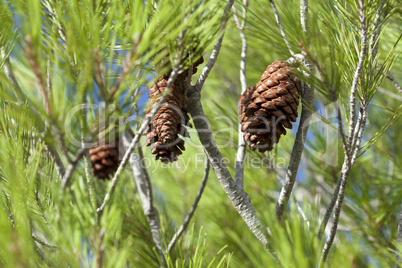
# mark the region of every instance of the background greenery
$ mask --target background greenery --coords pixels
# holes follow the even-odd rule
[[[160,265],[129,167],[120,176],[114,196],[99,220],[96,215],[96,205],[102,201],[109,185],[109,181],[99,181],[90,174],[88,185],[85,170],[90,165],[83,159],[79,161],[71,179],[71,186],[63,190],[51,150],[58,152],[66,165],[80,148],[69,139],[69,132],[77,139],[95,140],[101,110],[78,113],[67,122],[70,109],[85,102],[108,108],[114,104],[115,110],[105,109],[107,119],[110,115],[133,119],[128,126],[135,131],[144,113],[148,88],[157,74],[153,68],[167,54],[174,63],[174,54],[190,47],[196,47],[194,54],[208,59],[220,30],[219,25],[225,3],[216,1],[171,0],[154,3],[150,1],[101,1],[1,0],[0,5],[0,45],[2,49],[0,80],[0,207],[0,266],[9,267],[91,267],[96,265],[98,256],[103,256],[103,267],[154,267]],[[330,267],[393,267],[398,222],[402,196],[401,120],[401,95],[390,81],[382,77],[359,89],[373,94],[362,143],[373,145],[359,158],[352,170],[337,236],[326,265]],[[324,243],[316,238],[317,231],[337,180],[343,159],[342,145],[337,131],[321,121],[311,125],[306,143],[311,149],[304,152],[293,197],[283,223],[277,223],[274,208],[281,186],[276,174],[282,177],[289,162],[295,131],[289,131],[269,156],[247,150],[248,157],[265,160],[266,165],[255,167],[245,164],[245,188],[260,218],[273,233],[272,244],[285,264],[296,267],[315,267]],[[209,181],[190,226],[167,259],[170,267],[271,267],[277,264],[256,239],[233,207],[215,176],[211,170]],[[278,1],[276,3],[287,34],[294,50],[300,52],[303,45],[323,68],[327,82],[333,86],[346,119],[351,79],[358,58],[357,7],[355,1],[309,1],[310,29],[308,36],[301,31],[298,0]],[[218,144],[224,145],[220,152],[229,160],[229,170],[234,174],[237,143],[237,101],[240,94],[239,71],[241,40],[233,19],[230,14],[221,51],[217,62],[202,90],[202,102]],[[143,148],[152,182],[156,206],[159,211],[163,240],[168,243],[188,212],[201,183],[205,158],[195,130],[190,130],[192,147],[188,139],[186,150],[177,163],[166,165],[156,162],[147,147]],[[269,1],[249,1],[248,16],[245,31],[248,38],[247,71],[248,85],[255,85],[266,67],[274,60],[287,60],[290,56],[279,32]],[[401,82],[402,62],[395,57],[400,54],[401,8],[399,1],[388,1],[385,8],[389,15],[381,27],[377,62],[392,65],[389,74]],[[316,71],[314,109],[336,126],[329,95]],[[368,0],[366,4],[368,18],[372,19],[380,1]],[[7,72],[11,65],[19,86],[12,83]],[[48,92],[50,108],[44,106],[43,88]],[[304,220],[295,204],[296,199],[306,215],[309,224]],[[95,202],[90,202],[89,188],[95,191]],[[375,81],[380,81],[382,90],[376,92]],[[266,163],[269,157],[275,164],[275,170]],[[118,81],[122,81],[115,94],[110,97]],[[188,66],[197,59],[191,58],[182,64]],[[367,77],[377,71],[365,69]],[[193,77],[193,84],[201,71],[201,67]],[[386,58],[394,48],[393,59]],[[96,76],[103,74],[104,84]],[[238,10],[243,3],[234,2]],[[324,113],[324,107],[329,107],[329,113]],[[395,93],[396,98],[383,92]]]

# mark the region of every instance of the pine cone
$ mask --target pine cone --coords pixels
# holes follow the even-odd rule
[[[301,89],[300,81],[291,73],[291,69],[285,62],[279,61],[274,61],[266,70],[261,77],[256,87],[250,87],[240,96],[239,105],[239,118],[241,125],[241,129],[244,133],[244,139],[248,142],[250,149],[254,150],[258,149],[261,153],[273,149],[273,145],[279,141],[281,134],[286,135],[286,128],[292,129],[291,122],[295,122],[298,115],[297,111]]]
[[[110,175],[113,175],[116,171],[120,163],[118,147],[119,147],[119,138],[115,139],[112,143],[107,143],[107,138],[101,136],[104,135],[104,130],[98,134],[98,140],[96,146],[89,150],[89,152],[92,168],[93,174],[100,179],[108,179]]]
[[[180,134],[185,137],[189,137],[189,134],[184,126],[189,124],[189,118],[187,112],[183,109],[184,93],[184,88],[182,87],[182,83],[174,83],[171,88],[172,92],[168,96],[166,101],[151,121],[146,132],[145,133],[148,140],[146,144],[148,146],[152,145],[151,153],[156,155],[155,159],[160,160],[164,163],[172,162],[178,160],[177,156],[183,154],[181,152],[185,150],[184,141],[177,135]],[[166,90],[167,85],[167,81],[166,77],[161,77],[158,82],[151,87],[149,91],[149,99],[154,102],[148,111],[146,117],[148,117],[154,105],[158,103],[160,99],[160,95]]]

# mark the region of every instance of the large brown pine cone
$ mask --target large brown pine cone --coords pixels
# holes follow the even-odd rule
[[[168,96],[166,101],[151,121],[146,132],[145,133],[148,140],[146,145],[148,146],[152,145],[151,153],[156,155],[156,160],[160,160],[164,163],[172,162],[178,160],[177,156],[182,154],[182,151],[185,150],[184,141],[177,135],[179,134],[185,137],[189,137],[189,134],[184,126],[189,124],[189,118],[187,112],[183,109],[184,93],[184,89],[181,82],[175,82],[171,88],[171,92]],[[166,90],[167,85],[167,81],[166,77],[162,77],[149,89],[149,100],[153,103],[147,113],[146,117],[148,117],[154,105],[155,105],[159,102],[161,94]]]
[[[89,152],[93,174],[100,179],[107,179],[115,173],[121,161],[120,162],[118,147],[119,149],[119,137],[111,142],[108,142],[108,138],[101,136],[104,135],[104,131],[101,131],[98,135],[98,140],[96,144],[93,148],[89,150]]]
[[[273,145],[279,141],[281,134],[286,135],[286,128],[292,129],[291,122],[295,122],[298,115],[297,111],[301,89],[300,81],[292,74],[291,69],[285,62],[279,61],[275,61],[267,67],[256,87],[250,87],[240,96],[239,105],[239,119],[241,124],[241,128],[244,133],[244,139],[248,142],[250,149],[254,150],[258,149],[261,153],[273,149]]]

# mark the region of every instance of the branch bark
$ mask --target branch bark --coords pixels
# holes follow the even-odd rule
[[[286,207],[288,203],[296,178],[297,173],[300,163],[302,155],[312,113],[311,108],[309,108],[313,106],[314,98],[314,89],[308,85],[305,85],[303,93],[301,98],[306,102],[303,102],[302,112],[300,121],[293,148],[292,149],[289,166],[286,175],[285,183],[281,190],[275,210],[277,216],[279,221],[281,221]]]
[[[296,55],[295,54],[291,47],[291,46],[287,38],[286,34],[284,30],[284,28],[280,19],[278,10],[277,9],[274,0],[270,0],[271,5],[276,19],[276,21],[279,27],[280,31],[281,34],[285,43],[288,48],[291,55],[292,56]]]
[[[244,32],[244,28],[247,17],[248,0],[244,0],[243,3],[245,7],[243,10],[243,17],[241,23],[235,11],[234,14],[234,18],[237,26],[239,30],[242,43],[241,57],[240,66],[240,72],[241,92],[242,95],[247,88],[246,68],[247,56],[247,37]],[[246,150],[246,145],[245,141],[243,137],[243,133],[241,129],[241,125],[239,123],[238,130],[238,150],[236,156],[236,174],[235,179],[236,183],[240,189],[243,189],[244,173],[244,161]],[[233,7],[234,11],[235,9],[234,5]]]
[[[144,213],[148,222],[151,234],[153,240],[160,259],[164,267],[168,267],[164,256],[164,250],[162,246],[161,236],[160,229],[161,229],[159,220],[158,211],[153,204],[153,194],[152,187],[149,176],[146,170],[143,166],[142,161],[143,157],[141,148],[138,147],[139,156],[134,151],[132,152],[129,160],[137,190],[139,195]],[[127,151],[130,150],[130,139],[133,137],[126,132],[123,137],[123,141],[124,147]]]
[[[188,97],[187,110],[191,115],[200,140],[202,144],[214,171],[225,192],[229,198],[233,206],[241,216],[249,228],[257,238],[270,252],[276,261],[280,263],[279,257],[275,254],[261,228],[261,224],[251,203],[248,194],[237,186],[225,164],[225,163],[213,137],[200,100],[200,93],[195,87],[191,87],[188,93]]]
[[[359,59],[357,67],[355,71],[354,77],[351,88],[350,105],[350,117],[348,141],[349,153],[345,152],[344,160],[340,177],[340,184],[338,193],[334,192],[334,196],[337,195],[337,199],[335,204],[334,221],[329,235],[323,249],[319,263],[319,267],[321,267],[322,263],[326,261],[327,256],[334,240],[337,230],[342,205],[346,189],[346,187],[350,171],[357,157],[364,128],[367,114],[367,100],[363,99],[362,101],[356,128],[355,116],[356,96],[357,83],[360,77],[364,60],[366,55],[367,41],[367,36],[366,19],[364,11],[364,0],[359,0],[359,16],[361,27],[361,39],[362,41],[361,50],[359,54]],[[330,213],[328,209],[326,214]]]
[[[215,44],[209,60],[198,79],[195,86],[198,90],[201,90],[211,70],[215,64],[220,50],[225,32],[226,23],[228,19],[229,15],[229,12],[233,5],[234,1],[235,0],[228,0],[228,1],[225,7],[220,26],[221,30],[223,31],[221,35],[218,39]]]

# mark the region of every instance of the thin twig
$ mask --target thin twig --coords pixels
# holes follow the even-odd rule
[[[284,28],[280,19],[278,10],[277,9],[274,0],[270,0],[271,5],[276,19],[276,21],[279,27],[280,31],[281,34],[285,43],[288,48],[291,55],[292,56],[296,55],[295,54],[291,47],[291,46],[287,38],[286,34],[284,30]]]
[[[39,238],[34,234],[32,234],[32,237],[34,241],[42,245],[43,246],[44,246],[51,249],[58,249],[58,246],[54,245],[52,245],[46,242]]]
[[[352,151],[353,132],[355,127],[356,113],[355,109],[356,107],[356,96],[358,81],[362,71],[364,60],[366,56],[367,38],[367,33],[366,18],[364,12],[364,0],[359,0],[359,14],[361,37],[362,43],[358,62],[352,83],[351,89],[350,102],[350,117],[348,135],[349,139],[348,143],[349,151]]]
[[[202,195],[207,183],[210,168],[210,164],[208,159],[207,159],[205,164],[205,168],[203,177],[201,185],[199,189],[196,197],[190,209],[190,210],[186,216],[183,223],[179,228],[178,230],[172,238],[168,246],[168,252],[170,253],[173,248],[178,240],[186,229],[191,219],[194,214]]]
[[[387,74],[386,78],[390,80],[399,92],[400,93],[402,94],[402,89],[401,87],[393,77],[389,74]]]
[[[303,210],[298,201],[297,200],[296,195],[293,191],[292,193],[293,199],[298,211],[302,217],[303,219],[306,223],[309,229],[311,228],[310,222]],[[281,176],[274,165],[270,170],[274,173],[279,181],[282,185],[282,187],[285,183],[285,181],[282,177],[284,176]]]
[[[76,166],[83,156],[88,150],[87,148],[81,148],[77,153],[75,157],[74,158],[67,167],[66,171],[62,180],[62,187],[63,189],[67,187],[70,183],[70,180],[74,170],[75,170]]]
[[[309,29],[309,21],[308,4],[308,0],[300,0],[300,15],[302,28],[305,33],[307,33]]]
[[[167,267],[166,261],[164,255],[165,250],[162,248],[163,244],[161,240],[159,216],[158,215],[158,210],[154,207],[153,202],[153,196],[152,185],[148,174],[146,169],[143,165],[143,157],[142,150],[140,146],[138,146],[138,155],[133,151],[130,158],[130,165],[133,172],[135,182],[138,194],[139,195],[144,213],[148,222],[151,234],[153,240],[160,259],[162,260],[164,267]],[[130,145],[130,141],[133,135],[127,132],[123,136],[123,143],[126,150],[129,150]]]
[[[350,171],[357,157],[362,136],[362,133],[365,127],[365,123],[367,114],[367,104],[364,98],[362,102],[360,112],[361,115],[357,123],[358,123],[359,128],[355,130],[355,116],[356,94],[357,83],[360,77],[363,62],[366,55],[367,38],[366,19],[364,9],[364,0],[359,0],[359,16],[361,27],[361,34],[362,44],[358,64],[354,76],[351,88],[350,107],[350,120],[354,120],[349,123],[349,133],[348,141],[350,156],[345,151],[345,156],[340,178],[340,186],[335,205],[334,219],[329,236],[324,246],[319,263],[319,267],[325,262],[335,237],[339,220],[342,205],[346,189],[346,187]]]
[[[388,96],[394,99],[402,102],[402,96],[400,96],[389,91],[383,88],[379,87],[378,90],[379,92],[383,93],[383,94]]]
[[[9,58],[7,57],[5,60],[4,64],[4,68],[6,75],[11,83],[16,88],[17,92],[14,92],[16,97],[18,101],[23,101],[21,98],[22,92],[21,87],[20,87],[18,82],[15,77]],[[2,49],[3,51],[3,48]]]
[[[107,203],[113,194],[114,193],[118,178],[120,174],[123,170],[128,161],[131,154],[134,150],[143,133],[147,128],[149,123],[157,112],[162,106],[167,99],[168,95],[169,94],[165,94],[165,95],[161,97],[159,101],[153,108],[146,119],[142,123],[140,128],[134,137],[123,158],[111,182],[110,190],[107,192],[101,205],[97,210],[98,216],[100,217]],[[178,74],[177,67],[175,67],[171,73],[167,83],[166,91],[164,92],[169,92]]]
[[[343,128],[343,123],[341,111],[338,103],[335,91],[332,87],[327,84],[325,76],[322,68],[318,62],[314,58],[309,51],[304,45],[305,44],[301,44],[301,48],[304,54],[308,59],[317,69],[324,85],[328,90],[330,99],[335,104],[337,112],[338,133],[339,131],[341,138],[341,140],[343,145],[343,149],[348,153],[349,153],[347,142]]]
[[[323,221],[321,222],[317,236],[319,240],[321,239],[322,235],[325,231],[327,225],[332,213],[335,206],[336,202],[337,201],[341,183],[341,176],[340,176],[337,183],[333,194],[325,214],[324,217]]]
[[[96,263],[95,267],[97,268],[101,268],[103,262],[105,250],[104,242],[104,238],[106,231],[103,227],[101,230],[100,228],[98,235],[97,234],[96,249]]]
[[[380,5],[379,8],[376,13],[373,26],[371,30],[372,31],[372,35],[370,39],[370,53],[374,54],[373,55],[373,58],[375,58],[376,54],[375,50],[376,40],[378,37],[379,24],[381,23],[381,19],[380,18],[381,12],[387,0],[383,0]]]
[[[301,117],[295,140],[292,151],[288,168],[286,175],[285,183],[281,190],[276,206],[275,211],[279,221],[281,221],[290,197],[296,178],[297,173],[300,163],[302,155],[312,113],[311,107],[313,106],[314,102],[314,88],[309,85],[304,83],[304,89],[302,95],[303,103]],[[302,64],[306,66],[310,73],[304,72],[305,76],[309,77],[313,70],[313,66],[305,59]]]
[[[244,4],[242,22],[240,22],[236,13],[235,5],[233,6],[234,12],[233,11],[235,21],[240,33],[240,36],[242,41],[242,45],[240,65],[240,74],[241,90],[241,94],[243,94],[247,88],[246,68],[247,54],[247,37],[244,32],[244,28],[247,17],[248,0],[244,0],[243,3]],[[239,133],[238,138],[238,149],[236,157],[236,170],[235,181],[239,188],[243,189],[244,171],[244,161],[246,149],[246,145],[245,141],[243,137],[243,133],[241,129],[241,125],[239,123],[238,130]]]
[[[209,60],[198,79],[196,83],[195,88],[200,91],[211,70],[215,64],[217,60],[222,43],[225,32],[226,23],[229,17],[229,12],[232,6],[233,6],[234,0],[228,0],[228,1],[225,7],[224,12],[222,16],[220,27],[222,31],[221,35],[218,39],[215,44]]]

